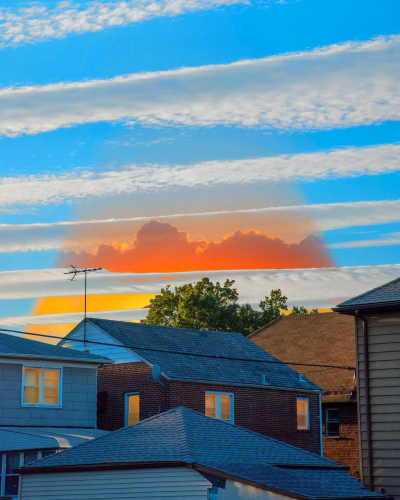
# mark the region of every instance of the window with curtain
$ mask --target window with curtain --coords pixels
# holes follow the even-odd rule
[[[308,398],[297,398],[297,429],[300,430],[309,430],[309,402]]]
[[[60,392],[61,384],[61,370],[53,368],[31,367],[23,367],[23,390],[22,403],[26,405],[45,406],[60,406],[61,404]]]
[[[131,425],[139,422],[140,418],[140,398],[138,393],[127,393],[126,396],[125,422],[125,425]]]
[[[219,419],[230,423],[234,423],[233,410],[233,394],[227,393],[222,393],[206,392],[205,399],[205,413],[207,417]]]

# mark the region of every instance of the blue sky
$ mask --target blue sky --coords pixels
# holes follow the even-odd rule
[[[0,0],[0,103],[0,185],[3,202],[0,206],[0,240],[0,272],[13,271],[24,288],[24,270],[48,270],[60,264],[60,250],[95,253],[99,244],[131,245],[142,222],[126,221],[126,228],[101,222],[108,218],[166,217],[165,221],[188,233],[190,241],[220,241],[232,232],[255,230],[294,245],[311,234],[318,234],[333,265],[338,267],[395,265],[399,263],[400,225],[399,179],[400,107],[398,95],[400,42],[398,28],[400,5],[396,0],[315,0],[248,2],[175,2],[164,1],[119,2],[122,10],[109,16],[117,2],[14,2]],[[31,314],[38,296],[0,301],[0,316],[25,316]],[[95,219],[101,221],[92,232],[56,223]],[[198,214],[213,212],[209,226],[202,215],[176,220],[167,217],[177,214]],[[283,210],[255,215],[249,211],[283,206]],[[37,223],[51,223],[55,227],[36,229]],[[64,17],[64,25],[57,24],[56,16]],[[234,219],[236,210],[248,211]],[[109,187],[113,182],[118,173],[114,191]]]

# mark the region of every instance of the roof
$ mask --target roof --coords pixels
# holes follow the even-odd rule
[[[266,384],[275,387],[320,391],[319,387],[308,380],[300,381],[298,373],[269,354],[239,333],[232,333],[189,329],[93,318],[87,319],[96,325],[113,337],[124,346],[128,346],[151,364],[158,363],[166,377],[173,379],[196,381],[220,382],[243,385],[254,385],[263,386],[262,375],[265,375]]]
[[[0,357],[25,358],[62,359],[76,362],[97,363],[113,363],[110,359],[105,357],[79,351],[28,339],[0,332]]]
[[[225,422],[209,418],[203,414],[183,407],[179,407],[169,411],[116,431],[96,440],[34,462],[23,468],[21,472],[50,472],[58,470],[83,469],[96,466],[102,468],[135,466],[144,468],[163,464],[190,465],[200,470],[207,469],[247,481],[253,481],[266,489],[270,488],[311,499],[346,498],[389,498],[382,495],[366,491],[365,487],[345,471],[341,465],[320,456]]]
[[[379,287],[373,289],[339,304],[335,309],[348,309],[352,310],[359,308],[367,307],[372,305],[385,306],[395,305],[395,304],[400,302],[400,277]]]
[[[37,450],[69,448],[104,435],[110,432],[97,429],[65,428],[35,427],[0,427],[0,452],[24,450]]]
[[[331,312],[305,315],[290,315],[280,316],[275,320],[259,329],[248,337],[256,344],[284,362],[292,362],[354,367],[356,362],[354,332],[354,321],[352,317]],[[330,395],[323,395],[323,402],[346,402],[354,398],[355,380],[353,370],[349,370],[290,365],[295,369],[326,391]]]

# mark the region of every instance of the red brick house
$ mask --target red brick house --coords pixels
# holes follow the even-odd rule
[[[98,374],[99,407],[98,416],[98,428],[108,430],[114,430],[180,406],[184,406],[205,414],[280,440],[315,453],[321,453],[320,388],[240,334],[193,330],[90,318],[86,324],[86,346],[82,342],[84,333],[83,322],[70,333],[61,345],[105,355],[113,360],[114,364],[103,367]],[[153,379],[158,366],[162,369],[159,383]]]
[[[289,361],[303,363],[355,367],[354,319],[334,312],[306,315],[295,315],[281,316],[252,334],[248,338],[277,358],[285,362]],[[359,441],[357,408],[357,395],[354,370],[347,370],[290,365],[296,370],[302,373],[325,391],[322,397],[323,431],[323,448],[325,457],[340,462],[349,468],[349,472],[358,479],[360,475]]]

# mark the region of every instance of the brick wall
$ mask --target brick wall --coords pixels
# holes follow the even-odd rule
[[[325,457],[339,462],[348,467],[351,474],[358,479],[360,479],[360,466],[359,443],[357,408],[357,403],[345,403],[335,404],[323,404],[323,448]],[[339,408],[339,429],[340,437],[335,437],[327,438],[325,424],[327,408]]]
[[[316,453],[320,453],[319,430],[319,404],[317,395],[267,389],[262,389],[231,386],[182,382],[163,380],[165,387],[151,381],[151,369],[145,363],[128,363],[116,365],[109,365],[98,371],[98,391],[107,391],[108,395],[107,409],[98,413],[98,428],[108,430],[114,430],[124,426],[125,393],[132,392],[140,392],[140,419],[180,406],[184,406],[205,413],[205,391],[229,392],[234,394],[234,408],[235,424]],[[297,415],[296,396],[310,398],[310,431],[297,431]]]

